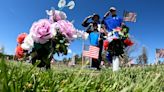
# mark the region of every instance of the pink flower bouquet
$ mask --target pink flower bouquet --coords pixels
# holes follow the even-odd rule
[[[42,19],[37,22],[33,23],[33,24],[30,30],[30,34],[31,34],[34,41],[34,42],[42,44],[46,43],[48,41],[50,41],[48,40],[52,38],[52,34],[50,30],[50,28],[51,24],[49,20],[45,19]]]

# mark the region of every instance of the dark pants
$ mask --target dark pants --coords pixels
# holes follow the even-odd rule
[[[90,67],[98,68],[96,69],[100,70],[100,64],[102,60],[102,54],[103,44],[102,46],[103,43],[104,42],[100,43],[98,47],[99,47],[100,51],[99,49],[99,55],[98,59],[96,59],[92,58],[92,66]]]
[[[99,60],[97,59],[92,58],[92,66],[91,67],[99,69],[100,68],[99,65],[100,67]]]
[[[100,47],[99,54],[99,61],[101,62],[102,61],[102,57],[103,45],[103,40],[100,40],[99,43],[99,49]]]
[[[98,59],[92,59],[92,67],[94,67],[98,69],[100,69],[100,65],[102,60],[102,56],[103,46],[103,38],[104,40],[103,36],[106,34],[101,33],[100,36],[101,40],[99,41],[99,45],[96,47],[99,47],[100,51],[99,49],[99,55]]]

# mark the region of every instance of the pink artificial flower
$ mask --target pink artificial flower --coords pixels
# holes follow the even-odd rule
[[[49,19],[51,22],[52,23],[56,22],[60,20],[65,20],[67,18],[66,14],[62,11],[56,10],[52,10],[48,11],[47,9],[46,13],[47,11],[47,15],[49,15]]]
[[[75,35],[77,30],[75,29],[72,23],[66,20],[62,20],[58,21],[51,25],[53,26],[50,28],[53,28],[52,32],[57,30],[55,29],[57,29],[70,41],[74,39],[74,35]]]
[[[31,34],[34,41],[34,42],[43,44],[47,42],[47,40],[48,42],[51,37],[52,39],[52,34],[50,30],[50,28],[51,24],[49,20],[45,19],[42,19],[37,22],[33,23],[33,24],[30,30],[30,34]]]
[[[118,32],[122,30],[122,28],[120,27],[118,27],[114,29],[113,28],[114,32]]]

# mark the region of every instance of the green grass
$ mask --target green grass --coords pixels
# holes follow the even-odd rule
[[[98,92],[130,92],[164,92],[164,65],[154,66],[136,67],[126,68],[122,68],[120,71],[116,72],[112,72],[111,68],[107,69],[104,69],[100,71],[91,70],[87,69],[76,68],[62,67],[54,67],[50,70],[43,70],[35,67],[30,64],[17,62],[8,62],[4,60],[0,60],[0,92],[53,92]]]

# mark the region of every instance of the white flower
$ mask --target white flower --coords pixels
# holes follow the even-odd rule
[[[119,33],[119,35],[123,36],[124,35],[121,31],[117,32]]]
[[[113,41],[113,37],[109,37],[106,39],[110,42]]]
[[[57,30],[59,30],[60,29],[58,24],[57,23],[53,23],[50,28],[51,34],[52,32],[53,37],[56,36],[57,32]]]
[[[74,40],[75,39],[78,37],[75,33],[73,36]]]
[[[63,20],[67,19],[67,18],[66,14],[62,11],[60,11],[59,14],[60,18]]]
[[[32,49],[34,45],[34,41],[31,35],[30,34],[24,39],[24,43],[20,46],[25,50],[31,50]]]
[[[68,53],[70,53],[71,55],[72,51],[71,49],[70,49],[68,49]]]
[[[113,35],[113,30],[112,32],[108,32],[107,40],[110,42],[114,40],[113,39],[116,37]]]
[[[89,35],[87,32],[77,30],[77,34],[76,32],[77,38],[81,38],[85,40],[87,40]]]
[[[75,2],[74,1],[70,1],[67,5],[67,6],[69,9],[73,9],[75,6]]]
[[[78,38],[82,37],[83,33],[83,31],[77,31],[77,36]]]
[[[112,36],[112,32],[108,32],[108,37]]]
[[[70,43],[65,43],[65,45],[70,46]]]
[[[82,38],[85,40],[87,40],[89,35],[87,32],[84,32]]]
[[[104,38],[107,38],[107,36],[104,36]]]
[[[54,11],[52,10],[46,10],[47,15],[52,16]]]
[[[66,0],[59,0],[58,5],[59,8],[65,7],[66,3]]]

